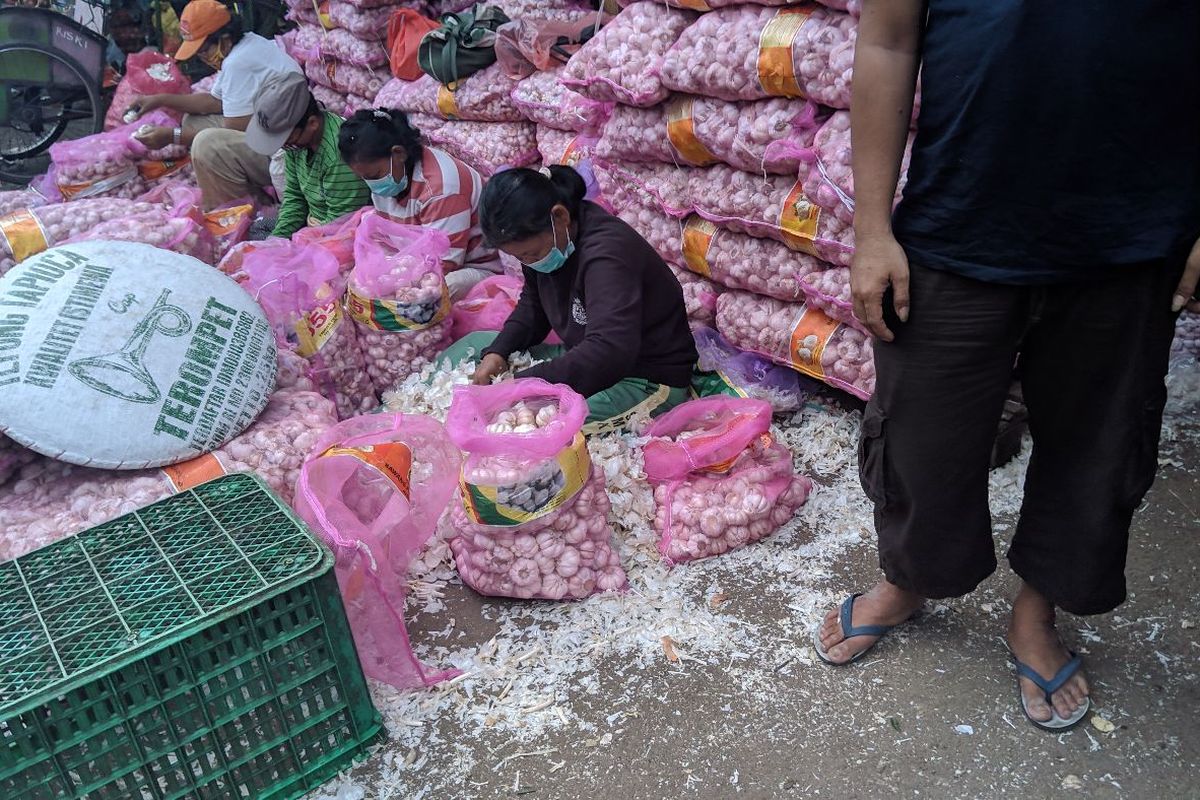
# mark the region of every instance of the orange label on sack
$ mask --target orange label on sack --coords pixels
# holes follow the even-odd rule
[[[814,9],[810,3],[800,7],[780,9],[761,31],[757,69],[761,87],[769,96],[804,97],[804,93],[797,80],[793,56],[793,46],[797,35],[809,19]]]
[[[231,233],[248,217],[252,216],[255,210],[253,205],[247,204],[223,208],[205,213],[203,223],[206,230],[214,236],[222,237]]]
[[[583,160],[584,154],[581,148],[579,137],[573,137],[565,148],[562,156],[558,163],[562,165],[575,167]]]
[[[329,11],[329,2],[327,1],[320,4],[317,8],[317,15],[322,27],[326,30],[331,30],[337,26],[331,19]]]
[[[819,310],[806,307],[793,327],[790,340],[789,357],[792,367],[798,371],[820,379],[825,377],[822,364],[822,353],[840,324]]]
[[[707,258],[708,252],[713,238],[716,234],[718,228],[714,223],[693,214],[685,223],[682,236],[682,254],[686,265],[689,270],[711,280],[711,270]]]
[[[700,471],[704,472],[722,474],[727,473],[742,454],[738,454],[722,462],[705,467]],[[758,440],[764,448],[770,447],[773,443],[773,436],[769,433],[764,433],[759,436]]]
[[[797,181],[789,193],[781,208],[779,224],[785,243],[792,249],[816,256],[813,242],[816,237],[821,213],[821,209],[810,202],[803,193],[801,181]]]
[[[315,354],[329,341],[342,319],[341,303],[336,297],[327,304],[311,310],[296,322],[295,327],[298,339],[296,353],[303,358],[307,358]]]
[[[437,93],[436,104],[439,112],[445,119],[456,120],[459,118],[459,111],[457,107],[456,99],[453,91],[444,85],[440,85]]]
[[[373,445],[367,445],[360,447],[332,447],[323,452],[320,457],[325,457],[342,455],[357,459],[390,481],[406,498],[411,499],[412,452],[408,445],[401,442],[387,442]]]
[[[667,107],[667,133],[669,141],[679,157],[694,166],[709,166],[719,161],[695,136],[693,111],[695,98],[684,96],[673,100]]]
[[[190,157],[186,156],[178,159],[140,162],[137,167],[139,175],[143,178],[149,180],[157,180],[175,173],[190,163]]]
[[[162,468],[161,471],[170,482],[176,493],[185,491],[225,475],[228,471],[213,452],[194,459]]]
[[[4,239],[16,262],[20,262],[45,250],[50,246],[45,231],[37,217],[27,208],[0,218],[0,236]]]
[[[705,0],[671,0],[670,5],[683,9],[688,9],[700,12],[705,12],[713,10]]]

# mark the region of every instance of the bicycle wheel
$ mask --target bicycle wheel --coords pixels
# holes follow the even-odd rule
[[[46,152],[50,145],[62,138],[78,138],[98,132],[102,128],[104,112],[97,84],[100,76],[88,76],[74,59],[49,47],[33,43],[15,43],[0,46],[0,180],[15,183],[24,183],[46,170],[49,162]]]

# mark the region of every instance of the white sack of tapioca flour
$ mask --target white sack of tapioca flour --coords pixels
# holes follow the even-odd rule
[[[72,463],[107,468],[128,469],[177,463],[212,451],[244,430],[261,412],[276,382],[276,349],[271,329],[260,307],[234,281],[196,259],[140,243],[91,241],[55,247],[23,261],[0,279],[0,432],[42,454]]]

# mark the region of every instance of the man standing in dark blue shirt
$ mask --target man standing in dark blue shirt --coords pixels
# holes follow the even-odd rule
[[[993,438],[1017,358],[1034,441],[1021,516],[1007,558],[1021,581],[1008,631],[1025,713],[1040,728],[1062,729],[1083,720],[1090,703],[1080,660],[1066,649],[1055,630],[1055,609],[1086,615],[1110,611],[1126,599],[1124,571],[1130,521],[1155,476],[1169,347],[1180,308],[1200,311],[1195,296],[1200,269],[1200,4],[1191,0],[1147,0],[1137,3],[1019,0],[866,0],[858,36],[852,107],[857,248],[851,276],[856,313],[876,335],[877,390],[864,415],[859,465],[864,489],[874,504],[883,580],[829,613],[814,635],[817,652],[832,664],[850,663],[916,611],[925,599],[965,595],[996,569],[986,475]],[[907,187],[893,217],[892,204],[920,68],[922,104]]]

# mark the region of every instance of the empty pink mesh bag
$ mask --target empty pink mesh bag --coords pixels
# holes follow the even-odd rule
[[[522,277],[506,274],[489,277],[472,287],[463,298],[454,303],[452,309],[452,340],[456,341],[466,335],[478,331],[500,331],[516,306],[524,285]],[[552,330],[545,343],[559,344],[562,340]]]
[[[347,308],[356,325],[367,371],[379,395],[393,389],[406,378],[434,359],[449,343],[451,326],[449,292],[442,273],[442,260],[450,248],[447,236],[436,229],[394,222],[376,213],[366,213],[355,232],[355,263],[349,279]]]
[[[412,651],[404,619],[408,567],[435,532],[438,518],[454,491],[460,456],[439,423],[422,415],[378,414],[345,421],[323,433],[302,467],[294,505],[299,515],[336,554],[335,570],[362,666],[366,675],[405,690],[428,686],[457,674],[456,670],[435,671],[423,666]]]
[[[373,410],[380,404],[366,370],[354,323],[343,313],[341,301],[345,284],[334,256],[317,245],[259,248],[247,255],[243,265],[247,278],[246,287],[264,309],[282,349],[292,350],[310,363],[309,375],[323,395],[334,402],[340,420]]]
[[[670,564],[718,555],[765,538],[790,520],[812,489],[808,478],[795,475],[790,452],[770,436],[771,405],[761,400],[715,396],[687,402],[655,420],[648,431],[651,439],[644,447],[646,477],[655,487],[656,512],[655,527],[660,536],[659,551]]]
[[[453,503],[443,521],[459,573],[465,583],[485,595],[556,600],[584,598],[598,591],[622,590],[627,584],[607,519],[610,506],[601,472],[593,469],[581,428],[588,411],[585,399],[565,386],[534,379],[521,379],[488,386],[457,386],[447,420],[449,437],[466,453],[460,480],[459,502]]]

